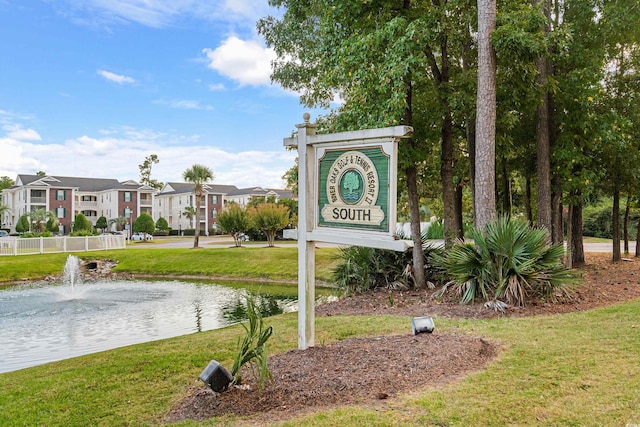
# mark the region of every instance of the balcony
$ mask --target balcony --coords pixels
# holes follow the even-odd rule
[[[33,205],[35,204],[42,205],[46,205],[47,200],[46,197],[36,197],[32,196],[30,199],[30,203]]]
[[[78,207],[79,209],[86,208],[90,208],[92,207],[97,209],[98,203],[97,201],[86,201],[82,200],[76,203],[78,203]]]
[[[141,206],[152,206],[153,200],[151,197],[140,197],[139,201]]]

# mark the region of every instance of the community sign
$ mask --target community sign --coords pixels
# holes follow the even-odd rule
[[[384,147],[380,144],[355,148],[341,148],[333,149],[319,148],[318,174],[319,178],[318,192],[319,198],[319,206],[318,227],[336,227],[357,230],[389,231],[389,222],[391,157],[394,146]]]

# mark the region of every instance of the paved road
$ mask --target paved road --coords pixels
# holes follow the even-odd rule
[[[156,238],[153,244],[144,246],[150,248],[189,248],[193,247],[193,237],[189,236],[178,238]],[[201,236],[199,245],[202,247],[229,247],[234,245],[233,239],[228,236]],[[584,243],[585,252],[612,252],[612,243]],[[629,251],[631,255],[635,254],[635,242],[629,242]],[[286,242],[276,242],[276,246],[295,245],[295,242],[288,241]],[[248,246],[255,244],[263,245],[263,242],[258,243],[248,242],[243,243]],[[442,241],[434,241],[434,245],[442,245]],[[318,246],[333,246],[326,244],[322,244]],[[144,245],[141,243],[134,243],[134,245]],[[621,243],[621,251],[623,252],[623,246]]]

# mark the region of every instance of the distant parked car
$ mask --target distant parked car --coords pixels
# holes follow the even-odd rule
[[[0,239],[4,238],[8,238],[10,237],[9,233],[5,230],[0,230]],[[5,248],[9,247],[9,241],[4,241],[6,242],[0,243],[0,247]]]
[[[141,241],[145,240],[148,241],[153,240],[153,236],[151,234],[145,233],[134,233],[131,238],[131,240],[137,241]]]

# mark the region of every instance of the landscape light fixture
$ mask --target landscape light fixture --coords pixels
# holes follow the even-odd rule
[[[227,370],[215,360],[211,360],[207,366],[199,376],[199,378],[215,392],[221,392],[227,389],[233,378]]]
[[[432,317],[416,317],[411,319],[413,336],[418,334],[426,332],[427,333],[432,333],[435,327]]]

